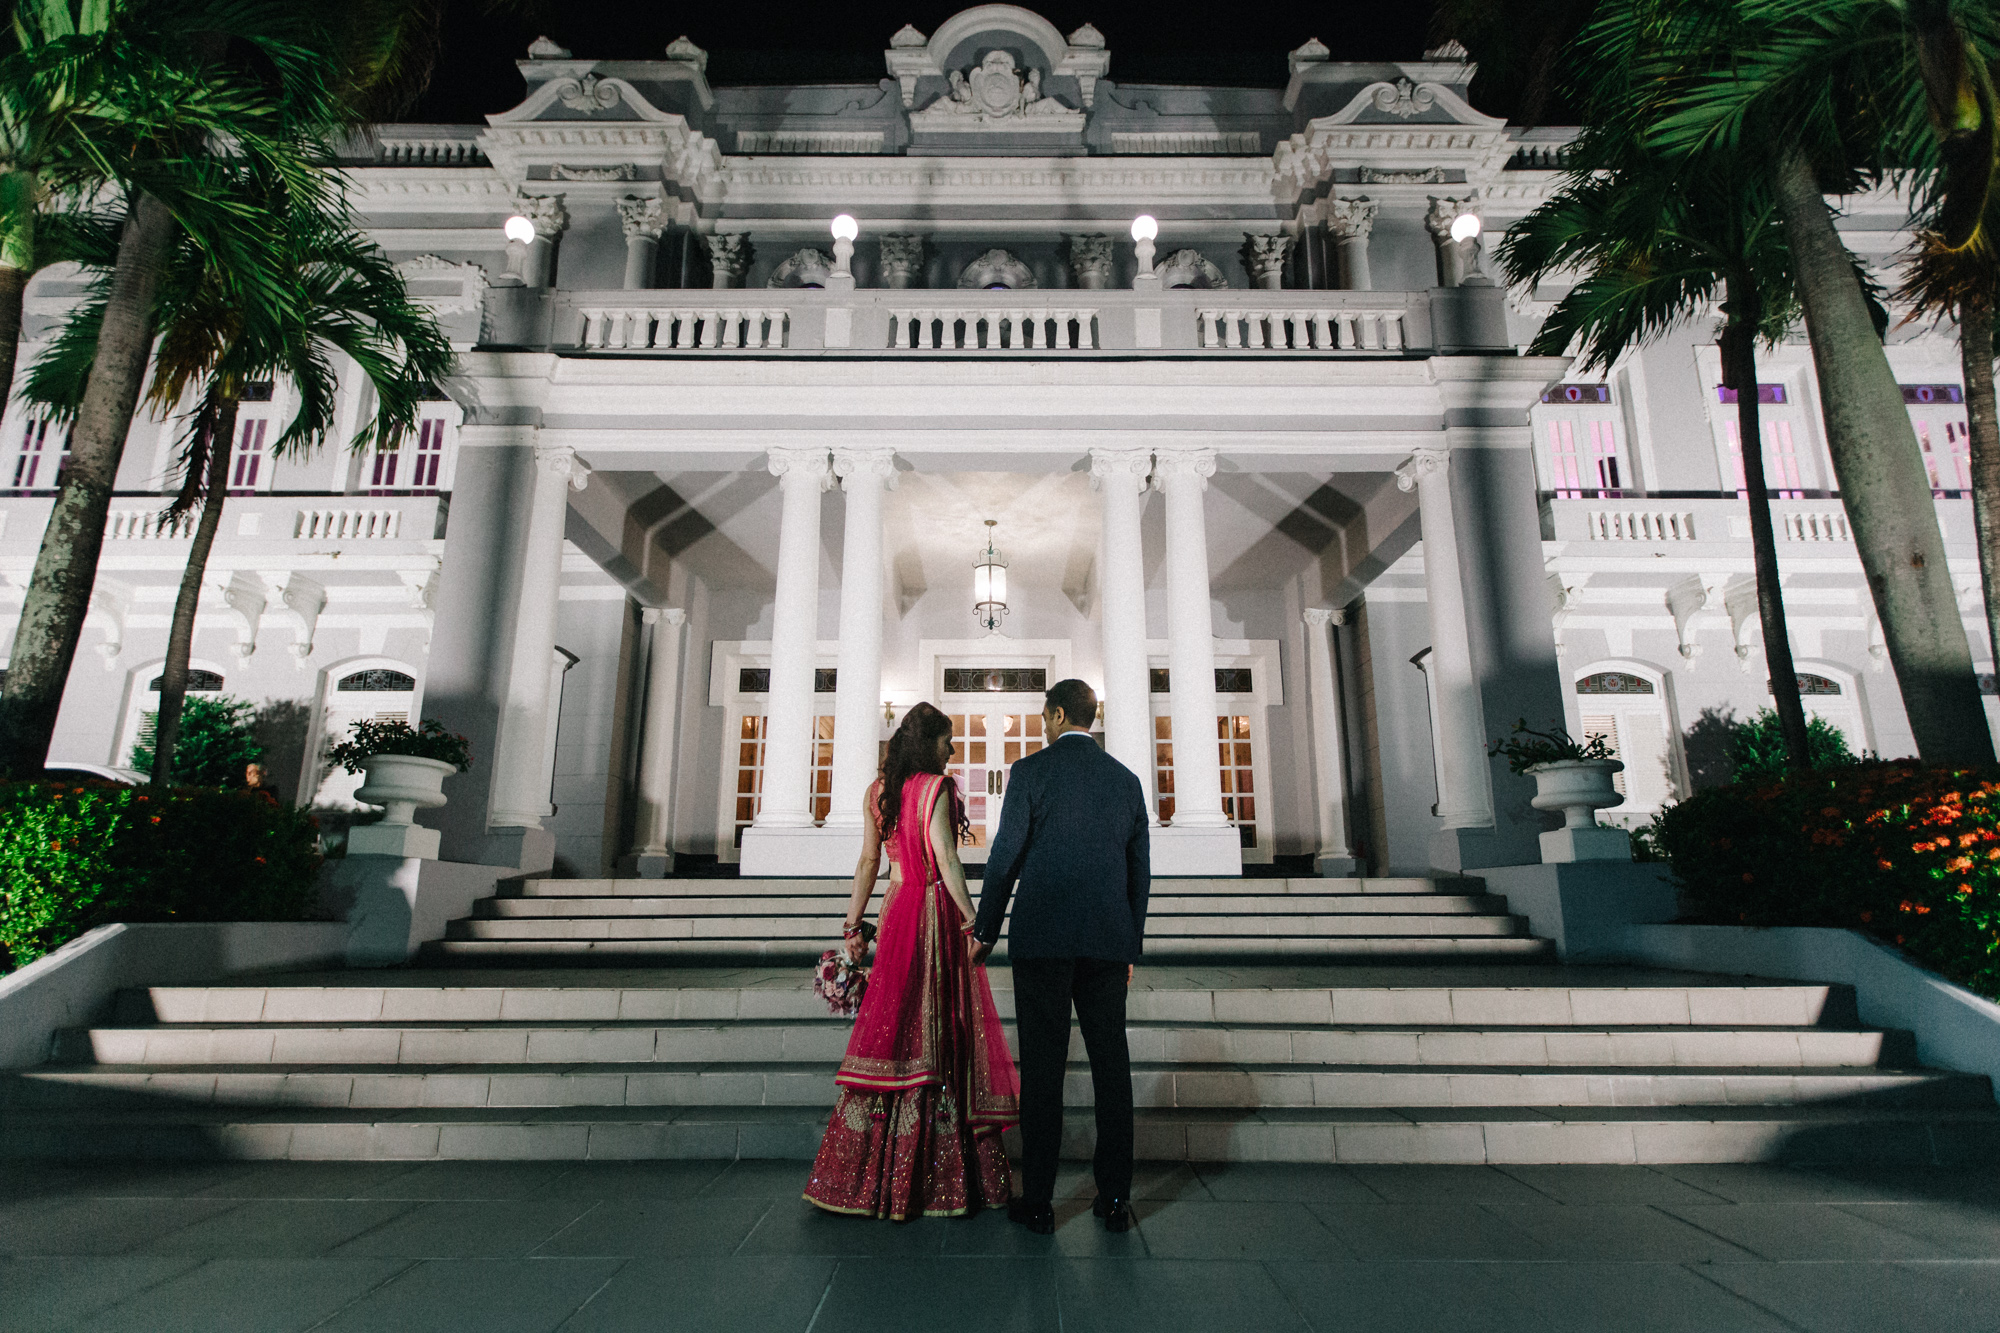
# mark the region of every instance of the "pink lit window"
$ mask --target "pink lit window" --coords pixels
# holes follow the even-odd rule
[[[1581,423],[1571,420],[1553,420],[1548,424],[1552,491],[1558,498],[1577,498],[1587,492],[1596,495],[1616,495],[1623,486],[1614,423],[1600,419]],[[1578,446],[1579,424],[1588,429],[1587,452]]]
[[[70,432],[65,429],[51,459],[47,438],[51,423],[46,420],[30,420],[26,425],[13,472],[11,487],[16,490],[54,489],[57,485],[69,457]]]
[[[1766,486],[1780,498],[1799,498],[1802,494],[1801,474],[1789,421],[1763,423]],[[1735,483],[1736,494],[1740,497],[1748,495],[1738,422],[1730,421],[1726,425]]]
[[[446,422],[441,418],[429,418],[420,422],[416,443],[416,451],[410,478],[411,489],[421,492],[435,492],[439,483]]]
[[[243,422],[233,463],[230,486],[232,493],[253,493],[258,484],[264,457],[269,418],[250,418]]]
[[[1549,422],[1550,456],[1552,491],[1560,498],[1577,498],[1581,495],[1582,484],[1572,422],[1565,420]]]

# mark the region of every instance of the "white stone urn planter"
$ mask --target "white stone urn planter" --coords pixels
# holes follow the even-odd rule
[[[1626,799],[1616,789],[1613,776],[1625,768],[1621,761],[1606,759],[1551,760],[1525,769],[1536,781],[1537,793],[1530,803],[1537,809],[1563,811],[1565,827],[1539,835],[1544,863],[1595,860],[1631,860],[1630,837],[1624,830],[1598,826],[1595,811],[1620,804]]]
[[[354,826],[349,832],[348,855],[360,854],[436,858],[439,850],[440,833],[413,824],[416,809],[443,807],[448,801],[441,788],[445,778],[459,771],[456,765],[444,761],[402,754],[374,754],[363,761],[364,781],[354,794],[358,801],[385,807],[385,817],[378,823]]]

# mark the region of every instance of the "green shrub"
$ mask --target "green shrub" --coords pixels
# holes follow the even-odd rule
[[[470,744],[465,736],[448,732],[443,724],[433,719],[424,720],[418,728],[412,728],[407,721],[364,719],[351,724],[351,738],[331,747],[328,753],[329,762],[351,773],[361,773],[366,759],[377,754],[420,757],[452,764],[461,772],[469,771],[472,761]]]
[[[25,965],[96,926],[117,922],[283,921],[308,919],[314,907],[319,863],[316,825],[310,815],[251,793],[192,787],[165,789],[36,781],[0,785],[0,966]]]
[[[1728,752],[1734,782],[1754,783],[1778,780],[1789,771],[1786,747],[1779,718],[1773,708],[1765,707],[1746,721],[1733,723],[1728,740]],[[1856,758],[1841,731],[1820,717],[1807,715],[1808,750],[1813,768],[1822,769],[1853,762]]]
[[[186,696],[174,754],[174,779],[188,786],[236,787],[242,784],[246,766],[262,758],[265,748],[255,739],[256,709],[252,702],[221,695],[191,694]],[[132,751],[128,766],[151,775],[154,763],[153,740],[157,714],[147,713],[144,720],[141,738]]]
[[[1701,792],[1666,810],[1657,822],[1657,840],[1680,884],[1689,918],[1706,923],[1760,926],[1816,926],[1855,929],[1901,947],[1928,967],[1989,998],[2000,999],[2000,777],[1991,772],[1924,768],[1914,761],[1861,761],[1763,783],[1740,783]]]

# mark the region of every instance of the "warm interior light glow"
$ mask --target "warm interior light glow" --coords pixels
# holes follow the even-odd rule
[[[843,213],[835,216],[831,224],[831,233],[836,240],[854,241],[858,236],[858,223],[852,216]]]
[[[1453,221],[1449,233],[1452,241],[1461,242],[1479,235],[1483,227],[1483,223],[1479,215],[1467,213],[1458,215]]]
[[[1131,227],[1131,235],[1135,241],[1148,241],[1156,239],[1158,235],[1158,222],[1150,215],[1142,214],[1134,218]]]
[[[535,229],[531,220],[521,215],[515,215],[508,218],[504,224],[503,230],[507,241],[525,244],[532,243],[535,238]]]
[[[984,564],[975,566],[974,575],[974,588],[975,606],[983,605],[992,601],[992,572],[997,567]]]

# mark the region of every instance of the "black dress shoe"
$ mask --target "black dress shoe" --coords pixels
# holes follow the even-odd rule
[[[1106,1231],[1116,1233],[1124,1233],[1131,1229],[1136,1220],[1127,1200],[1115,1197],[1100,1195],[1093,1203],[1093,1214],[1104,1220]]]
[[[1008,1215],[1010,1222],[1022,1225],[1031,1233],[1039,1235],[1052,1235],[1054,1230],[1054,1215],[1052,1205],[1047,1203],[1035,1204],[1017,1199],[1008,1203]]]

